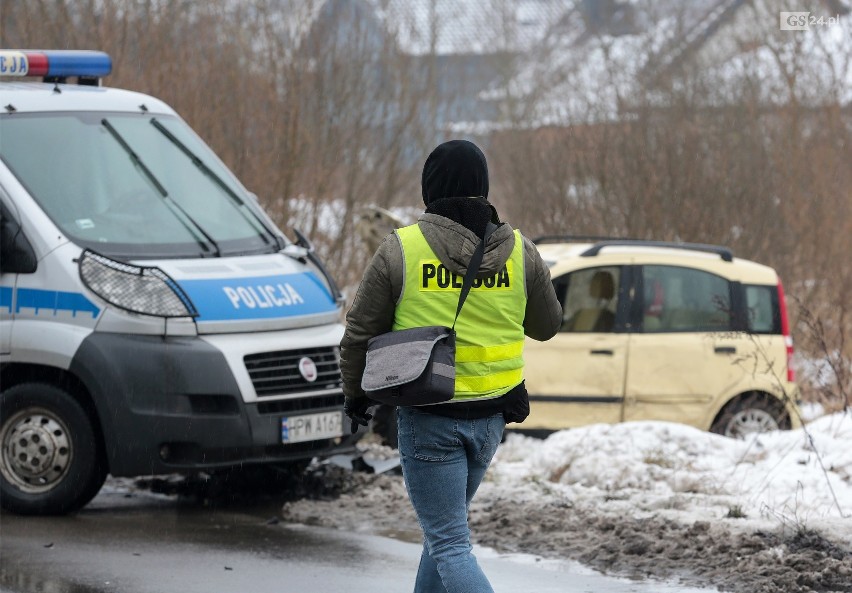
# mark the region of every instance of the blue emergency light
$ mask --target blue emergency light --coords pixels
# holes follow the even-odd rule
[[[110,74],[112,67],[112,62],[110,56],[104,52],[85,50],[0,50],[0,76],[33,77],[42,77],[50,79],[63,79],[68,77],[99,78]]]

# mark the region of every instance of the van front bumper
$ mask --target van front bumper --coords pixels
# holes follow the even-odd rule
[[[360,434],[292,443],[282,443],[281,418],[326,412],[342,412],[343,396],[339,389],[330,389],[317,395],[246,404],[222,352],[200,338],[147,336],[95,332],[84,340],[72,361],[70,371],[83,381],[95,405],[111,474],[115,476],[136,476],[229,467],[246,463],[285,463],[352,450]]]

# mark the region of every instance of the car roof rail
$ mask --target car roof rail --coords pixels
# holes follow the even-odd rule
[[[595,256],[603,249],[607,247],[626,246],[658,247],[680,249],[710,253],[719,255],[723,261],[729,262],[733,262],[733,253],[729,248],[717,245],[694,243],[647,240],[606,240],[600,241],[579,255],[586,257]]]
[[[624,240],[623,238],[608,236],[584,235],[544,235],[533,239],[533,243],[537,244],[546,243],[573,242],[593,242],[613,240]]]

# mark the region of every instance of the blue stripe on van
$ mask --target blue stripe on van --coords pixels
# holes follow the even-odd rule
[[[0,308],[6,308],[11,314],[13,288],[9,287],[0,287]]]
[[[82,294],[78,293],[24,288],[18,288],[14,312],[18,313],[23,309],[35,309],[35,315],[49,314],[54,315],[59,311],[71,311],[74,317],[79,312],[87,312],[91,314],[92,318],[96,318],[100,312],[99,308]],[[11,307],[11,292],[10,294],[10,309]]]
[[[277,318],[308,315],[336,311],[336,305],[332,296],[321,281],[311,272],[293,274],[242,278],[226,278],[195,280],[176,280],[191,299],[199,314],[195,321],[200,323],[218,321]]]

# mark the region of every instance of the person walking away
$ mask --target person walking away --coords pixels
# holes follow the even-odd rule
[[[489,184],[486,157],[476,145],[466,140],[453,140],[437,146],[427,158],[422,173],[422,195],[426,209],[416,224],[401,228],[386,237],[369,264],[348,314],[340,352],[346,414],[355,422],[366,426],[372,416],[368,411],[374,403],[361,389],[368,339],[388,331],[433,325],[452,326],[464,274],[477,245],[487,236],[483,260],[456,325],[457,339],[455,393],[451,402],[423,407],[397,408],[399,448],[405,485],[425,538],[414,593],[488,593],[494,591],[471,551],[468,508],[501,440],[506,423],[524,421],[530,410],[523,378],[523,336],[542,341],[555,336],[563,316],[548,271],[533,243],[500,219],[488,196]]]

